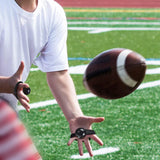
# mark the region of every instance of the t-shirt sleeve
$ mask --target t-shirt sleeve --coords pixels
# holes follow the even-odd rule
[[[67,45],[67,22],[65,13],[63,9],[59,4],[55,2],[55,12],[53,17],[53,21],[48,40],[45,46],[38,57],[35,59],[34,64],[38,66],[40,70],[44,72],[48,72],[64,70],[68,69],[68,64]]]

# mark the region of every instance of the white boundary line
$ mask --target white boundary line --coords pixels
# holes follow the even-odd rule
[[[68,30],[75,31],[88,31],[88,33],[95,34],[104,32],[113,31],[160,31],[160,28],[152,27],[68,27]]]
[[[102,148],[98,150],[93,151],[93,155],[95,156],[98,155],[102,155],[110,153],[116,152],[120,150],[119,148],[107,147],[109,148]],[[54,98],[53,100],[44,101],[36,103],[34,103],[30,104],[31,109],[43,107],[55,104],[57,104],[57,102]],[[151,82],[143,83],[138,87],[138,89],[142,89],[147,88],[158,86],[160,85],[160,80],[155,81]],[[78,100],[91,98],[96,97],[95,95],[91,93],[87,93],[87,94],[78,95],[77,98]],[[72,154],[71,159],[85,159],[90,158],[90,157],[88,153],[84,153],[83,156],[77,155],[73,155]],[[151,69],[147,70],[148,73],[146,74],[159,74],[160,72],[160,68],[155,68],[157,69]],[[80,74],[83,74],[85,69],[88,66],[86,65],[82,66],[81,65],[80,69],[82,73]],[[75,68],[70,69],[70,72],[73,72],[75,75],[74,71],[76,70],[76,72],[79,67],[80,66],[77,66],[73,67]],[[19,111],[20,110],[24,110],[25,109],[21,106],[18,106]],[[35,68],[31,71],[37,71],[38,69],[39,68]],[[153,63],[149,63],[152,65],[153,65],[154,61]],[[73,71],[71,71],[72,69]],[[157,63],[156,64],[157,66]],[[158,64],[159,66],[159,63]],[[78,72],[79,74],[79,71]]]
[[[98,150],[93,151],[93,155],[95,156],[98,155],[102,155],[110,153],[116,152],[120,150],[119,148],[107,147],[109,148],[102,148]],[[82,159],[91,158],[88,153],[84,153],[83,156],[77,155],[73,155],[72,154],[71,159]]]
[[[154,68],[152,69],[147,69],[146,74],[149,75],[156,74],[160,74],[160,68]]]
[[[140,27],[142,28],[134,27],[135,28],[131,27],[127,28],[128,27],[122,28],[108,28],[84,27],[71,27],[67,28],[70,30],[74,30],[78,31],[80,30],[84,31],[88,31],[93,34],[95,33],[99,33],[111,31],[118,31],[127,30],[127,31],[131,30],[138,31],[145,30],[156,31],[154,30],[160,31],[160,28],[154,28]],[[71,25],[78,24],[98,24],[119,25],[123,24],[128,25],[160,25],[160,23],[156,22],[150,22],[152,23],[144,22],[68,22],[68,24],[73,24]],[[109,147],[107,148],[102,148],[98,150],[93,151],[93,155],[102,155],[119,151],[121,149],[117,148]],[[51,100],[45,101],[30,104],[31,108],[31,109],[36,108],[52,105],[57,103],[55,99]],[[153,87],[160,85],[160,80],[157,81],[149,82],[141,84],[138,88],[138,89],[142,89],[146,88]],[[85,69],[88,66],[86,65],[84,66],[82,66],[79,68],[81,66],[72,67],[71,66],[70,70],[71,75],[73,73],[74,75],[76,70],[79,69],[78,72],[75,74],[83,74]],[[77,96],[78,100],[82,99],[86,99],[94,97],[97,97],[91,93],[88,93],[86,94],[79,95]],[[90,158],[89,154],[85,152],[83,156],[77,155],[73,155],[72,154],[71,159],[83,159]],[[155,68],[157,69],[148,69],[146,73],[147,74],[160,74],[160,68]],[[37,71],[40,69],[36,68],[32,68],[31,71]],[[18,106],[19,110],[23,110],[22,106]]]
[[[153,28],[153,25],[157,25],[160,26],[160,23],[158,22],[126,22],[116,21],[112,22],[96,21],[95,22],[91,21],[68,21],[68,25],[78,25],[87,24],[91,24],[106,25],[142,25],[140,26],[145,25],[151,25]]]
[[[69,69],[69,73],[72,74],[84,74],[85,71],[87,67],[87,65],[79,65],[77,66],[71,66]],[[160,68],[155,68],[153,69],[147,69],[146,74],[160,74]],[[146,60],[146,64],[149,65],[160,65],[160,60]],[[38,71],[39,71],[39,68],[31,68],[30,70],[31,72]]]
[[[54,98],[53,100],[41,101],[42,102],[31,103],[30,105],[31,109],[33,109],[43,107],[52,105],[57,104],[57,102]],[[84,99],[95,97],[97,97],[91,93],[86,93],[88,94],[77,95],[77,99],[79,100]],[[18,110],[24,110],[24,106],[23,108],[20,104],[18,107]]]
[[[56,100],[54,99],[52,100],[50,100],[38,102],[30,104],[31,109],[42,107],[48,106],[50,105],[57,104]],[[85,68],[86,70],[87,65],[81,65],[77,66],[71,67],[69,69],[70,74],[84,74]],[[138,87],[138,89],[142,89],[147,88],[158,86],[160,85],[160,80],[155,81],[151,82],[143,83]],[[93,97],[97,97],[91,93],[88,93],[86,94],[79,95],[77,96],[78,100],[83,99],[91,98]],[[148,69],[146,72],[146,74],[160,74],[160,68],[156,68],[152,69]],[[146,63],[148,65],[160,65],[160,61],[151,60],[147,60]],[[40,69],[36,68],[32,68],[31,71],[37,71]],[[25,109],[21,106],[18,106],[19,111],[20,110],[24,110]]]
[[[31,109],[39,108],[42,107],[49,106],[55,104],[57,104],[57,101],[54,99],[52,100],[43,101],[39,102],[30,104]],[[160,80],[155,81],[151,82],[143,83],[137,88],[140,89],[150,88],[152,87],[159,86],[160,84]],[[90,93],[85,93],[87,94],[78,95],[77,98],[78,100],[91,98],[96,97],[94,94]],[[18,110],[23,110],[25,109],[21,106],[18,106]]]

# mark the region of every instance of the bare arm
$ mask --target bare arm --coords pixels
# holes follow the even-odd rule
[[[55,72],[51,72],[47,73],[47,80],[51,90],[53,94],[61,108],[67,120],[70,121],[70,120],[83,115],[83,114],[80,108],[79,104],[77,100],[76,94],[73,82],[69,74],[68,75],[68,71],[64,70],[66,71]]]
[[[14,74],[10,77],[4,77],[0,76],[0,93],[5,93],[14,94],[14,89],[17,82],[21,81],[22,77],[22,75],[24,67],[24,63],[22,61],[16,73]],[[17,92],[17,95],[20,102],[29,113],[29,111],[30,107],[28,103],[29,103],[29,99],[23,92],[23,88],[28,88],[29,86],[29,85],[25,83],[20,83],[22,84],[19,84]]]
[[[79,105],[76,94],[74,85],[72,80],[69,74],[68,75],[68,71],[60,71],[58,72],[53,72],[47,73],[47,77],[48,83],[53,94],[61,108],[67,120],[68,120],[71,132],[71,133],[75,133],[76,129],[80,128],[91,129],[93,129],[91,127],[92,123],[96,123],[101,122],[105,119],[102,117],[97,118],[93,117],[90,117],[84,116]],[[90,143],[88,139],[91,138],[95,141],[100,145],[103,145],[103,142],[95,135],[89,135],[91,136],[87,136],[82,139],[74,138],[70,138],[68,145],[71,145],[74,140],[77,139],[78,141],[78,146],[80,155],[83,155],[83,147],[82,143],[84,142],[87,149],[91,157],[92,155],[93,157],[92,149]]]
[[[12,82],[15,83],[13,82],[11,77],[4,77],[0,76],[0,93],[13,93],[14,89]]]

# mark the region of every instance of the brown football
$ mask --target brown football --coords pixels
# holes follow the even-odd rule
[[[100,97],[108,99],[116,99],[121,98],[128,95],[134,91],[140,85],[143,80],[145,75],[146,67],[145,59],[139,54],[129,49],[119,48],[115,48],[103,52],[98,55],[90,62],[85,71],[83,79],[83,83],[87,90]]]

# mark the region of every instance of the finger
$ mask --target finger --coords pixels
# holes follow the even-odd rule
[[[20,86],[22,88],[29,88],[30,86],[26,83],[21,83]]]
[[[30,107],[28,103],[28,102],[23,99],[20,101],[20,102],[22,106],[26,109],[27,112],[30,112]]]
[[[16,75],[17,75],[21,77],[22,74],[24,69],[24,62],[22,60],[16,73]]]
[[[95,117],[97,118],[91,117],[90,120],[91,123],[98,123],[104,121],[104,117]]]
[[[67,144],[69,146],[72,144],[75,139],[76,138],[70,138],[70,139]]]
[[[18,87],[18,90],[23,90],[23,88],[29,88],[30,86],[26,83],[20,83]]]
[[[91,146],[89,141],[87,140],[84,141],[84,142],[89,154],[90,154],[91,157],[93,157],[93,154]]]
[[[83,145],[82,140],[78,140],[78,143],[79,153],[82,157],[83,153]]]
[[[102,146],[103,144],[102,140],[98,137],[98,136],[94,135],[89,138],[91,138],[100,145]]]
[[[28,102],[21,98],[20,100],[19,98],[19,100],[21,104],[26,110],[28,112],[30,112],[30,107],[28,103]]]
[[[22,99],[24,99],[28,104],[30,101],[30,100],[23,92],[23,96]]]
[[[22,100],[21,102],[22,106],[26,109],[27,112],[30,112],[30,107],[28,103],[26,101]]]
[[[23,92],[23,90],[21,91],[17,94],[19,100],[22,99],[29,103],[30,101],[28,97],[29,96],[26,96]]]
[[[20,97],[24,99],[28,102],[29,102],[29,98],[27,97],[25,91],[24,93],[24,88],[29,88],[29,85],[25,83],[20,83],[18,87],[18,92],[21,94],[18,94],[18,97]]]

